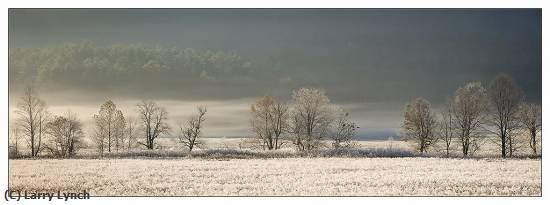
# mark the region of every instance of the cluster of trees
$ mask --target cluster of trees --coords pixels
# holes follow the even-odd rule
[[[137,113],[139,117],[139,122],[132,119],[126,120],[121,110],[117,110],[116,106],[110,99],[102,105],[98,114],[94,116],[95,120],[95,131],[94,140],[98,150],[102,155],[105,151],[105,146],[110,153],[112,145],[115,151],[124,150],[128,151],[138,145],[144,146],[144,148],[152,150],[156,147],[155,140],[162,135],[169,135],[170,128],[167,122],[168,118],[168,113],[165,108],[150,100],[145,100],[137,104]],[[177,134],[179,141],[190,153],[195,146],[200,144],[201,131],[205,120],[206,107],[202,106],[198,108],[199,114],[190,117],[185,124],[180,125],[181,132]],[[143,138],[139,139],[136,136],[138,132],[143,133]]]
[[[469,83],[457,89],[454,95],[438,113],[434,112],[427,100],[419,97],[405,106],[403,126],[407,139],[416,143],[418,151],[422,153],[426,152],[437,143],[444,143],[446,156],[450,155],[451,145],[456,142],[460,145],[463,156],[470,156],[480,148],[480,139],[491,134],[498,137],[502,157],[512,157],[521,142],[521,133],[528,133],[530,146],[533,154],[537,154],[537,137],[541,129],[541,106],[524,102],[523,92],[510,76],[502,74],[496,77],[486,89],[478,82]],[[260,97],[250,107],[251,114],[250,123],[254,137],[262,148],[270,150],[280,149],[285,143],[290,143],[301,151],[308,151],[326,146],[325,140],[330,140],[333,148],[338,149],[352,146],[359,127],[342,108],[332,104],[323,90],[312,88],[303,88],[293,91],[291,100],[286,102],[271,96]],[[72,157],[83,144],[84,133],[81,121],[70,111],[62,115],[52,115],[48,110],[46,105],[32,88],[27,88],[17,105],[16,112],[19,116],[12,132],[11,143],[11,150],[18,154],[22,136],[28,147],[31,157],[35,157],[45,150],[55,157]],[[161,136],[170,134],[171,129],[167,123],[168,113],[165,108],[147,99],[136,105],[138,119],[128,118],[111,100],[107,100],[93,117],[95,123],[94,133],[90,136],[99,153],[127,151],[140,145],[147,149],[155,149],[155,139]],[[206,107],[197,107],[197,113],[181,124],[177,136],[181,144],[190,152],[201,143],[201,138],[207,111]]]
[[[93,116],[96,126],[94,138],[94,142],[97,146],[100,153],[103,153],[105,149],[110,153],[112,149],[118,152],[119,150],[124,149],[125,141],[130,141],[133,136],[125,135],[126,124],[126,120],[121,110],[117,109],[116,105],[110,99],[100,107],[99,113]],[[127,145],[126,149],[130,149],[131,144]]]
[[[68,112],[64,115],[53,115],[48,111],[45,103],[41,99],[37,97],[35,90],[31,88],[27,88],[21,98],[21,100],[17,105],[16,113],[20,116],[19,117],[12,132],[12,137],[13,145],[11,147],[15,156],[19,155],[19,146],[21,136],[25,136],[25,140],[29,148],[31,157],[35,157],[45,150],[49,151],[53,156],[60,157],[69,157],[74,156],[82,141],[83,133],[82,124],[73,112]]]
[[[251,116],[250,123],[252,132],[264,149],[273,150],[279,149],[286,142],[291,142],[299,151],[309,151],[324,146],[323,140],[328,139],[332,141],[331,145],[335,148],[342,148],[351,146],[358,128],[355,123],[351,121],[348,113],[344,113],[342,109],[330,103],[329,99],[322,90],[311,88],[302,88],[293,92],[291,102],[287,103],[270,96],[264,96],[257,99],[255,103],[251,105]]]
[[[100,106],[100,110],[93,117],[95,125],[94,128],[94,133],[90,136],[96,148],[101,155],[105,152],[117,152],[134,148],[137,142],[136,139],[136,132],[137,122],[132,118],[128,118],[123,114],[122,110],[118,109],[115,103],[111,100],[108,100]]]
[[[200,51],[188,48],[175,48],[147,47],[140,45],[113,45],[101,46],[86,42],[72,44],[65,44],[43,47],[21,48],[13,48],[9,50],[9,80],[11,86],[18,86],[18,82],[26,82],[39,84],[50,83],[60,83],[64,85],[84,86],[89,85],[111,85],[118,82],[124,82],[129,83],[133,82],[146,83],[145,79],[158,78],[164,81],[171,81],[175,83],[182,83],[182,76],[187,82],[191,80],[210,81],[223,78],[240,78],[247,75],[253,71],[250,63],[234,52],[208,51]]]
[[[287,104],[269,96],[260,97],[251,107],[252,118],[251,123],[253,132],[264,148],[271,150],[280,148],[286,142],[292,142],[300,151],[308,151],[324,146],[323,139],[331,139],[333,148],[343,148],[351,146],[358,127],[352,122],[348,113],[344,113],[341,108],[333,105],[322,90],[310,88],[303,88],[293,92],[292,101]],[[72,157],[83,144],[84,133],[82,122],[70,111],[61,116],[52,116],[48,111],[46,105],[32,88],[28,88],[18,105],[17,111],[19,118],[12,134],[12,151],[19,154],[20,135],[27,140],[32,157],[38,156],[42,150],[48,150],[53,157]],[[167,135],[171,130],[167,122],[168,113],[165,108],[158,105],[152,101],[145,100],[136,105],[138,120],[126,117],[123,111],[111,100],[107,100],[100,107],[98,113],[93,116],[94,124],[94,132],[89,136],[100,154],[130,150],[141,144],[147,149],[155,149],[155,140],[162,135]],[[201,145],[201,138],[207,111],[206,107],[202,106],[197,108],[197,113],[181,124],[177,136],[181,144],[190,152],[197,146]]]
[[[82,123],[77,119],[75,114],[69,111],[65,116],[55,116],[47,125],[47,132],[51,137],[51,142],[48,146],[44,147],[49,150],[54,156],[63,157],[63,158],[68,157],[74,156],[76,154],[76,150],[80,147],[83,136]]]
[[[524,96],[522,90],[510,76],[505,74],[499,74],[489,85],[487,89],[478,82],[471,82],[457,89],[453,96],[440,111],[439,116],[432,110],[428,101],[422,98],[418,98],[407,104],[404,113],[404,120],[402,126],[408,139],[415,143],[419,152],[424,153],[438,141],[444,142],[446,156],[449,156],[451,144],[456,140],[460,145],[463,156],[472,155],[480,146],[479,141],[483,138],[492,135],[497,136],[502,158],[511,157],[522,142],[521,134],[527,132],[529,136],[529,144],[533,154],[537,154],[537,136],[541,128],[541,106],[524,102]]]
[[[20,153],[21,139],[27,142],[31,157],[38,157],[43,150],[48,151],[51,156],[65,158],[74,156],[79,148],[84,147],[84,134],[82,122],[77,118],[75,114],[69,111],[64,115],[52,115],[48,110],[45,102],[40,99],[33,88],[28,87],[18,104],[16,112],[19,116],[12,130],[10,141],[10,152],[16,158]],[[106,152],[128,151],[141,144],[147,149],[155,149],[155,139],[164,134],[169,134],[170,128],[167,123],[167,112],[165,108],[158,105],[152,101],[145,100],[137,105],[139,120],[125,117],[124,113],[120,110],[112,100],[108,100],[100,106],[98,113],[93,116],[94,122],[94,133],[90,137],[101,156]],[[189,152],[196,146],[200,144],[201,131],[204,125],[206,111],[206,107],[198,107],[198,114],[190,117],[187,122],[181,125],[179,136],[180,141]],[[139,132],[143,137],[139,138]]]

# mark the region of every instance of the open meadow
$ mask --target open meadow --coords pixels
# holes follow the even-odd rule
[[[219,196],[223,195],[238,196],[308,196],[312,195],[331,196],[386,196],[390,195],[415,196],[541,196],[541,167],[540,159],[455,159],[433,158],[290,158],[268,159],[197,159],[173,158],[167,159],[80,159],[10,160],[9,185],[11,190],[43,191],[76,191],[87,190],[94,196]]]
[[[541,196],[541,158],[531,158],[498,159],[498,149],[490,140],[484,144],[483,150],[470,159],[459,158],[459,150],[455,145],[452,151],[454,158],[445,158],[435,149],[425,156],[419,155],[408,142],[397,140],[357,141],[354,149],[338,151],[326,149],[308,153],[299,152],[288,146],[276,151],[270,151],[247,147],[247,138],[204,138],[202,146],[188,154],[171,138],[160,138],[158,150],[138,150],[107,154],[101,159],[92,148],[82,149],[74,159],[10,159],[9,184],[11,190],[41,191],[78,191],[85,190],[96,196],[298,196],[395,196]],[[528,153],[528,148],[522,153]]]

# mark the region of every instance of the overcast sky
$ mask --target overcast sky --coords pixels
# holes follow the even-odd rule
[[[540,102],[542,93],[541,82],[541,9],[501,9],[497,10],[475,9],[439,9],[435,10],[381,9],[280,10],[272,9],[239,10],[217,9],[159,9],[101,10],[43,9],[37,10],[11,9],[9,16],[9,48],[24,47],[41,47],[73,42],[89,41],[99,45],[124,44],[142,44],[148,46],[175,47],[235,52],[258,65],[258,69],[280,69],[287,74],[276,87],[259,87],[254,85],[230,86],[207,86],[199,96],[194,94],[175,96],[174,92],[157,97],[167,108],[175,124],[193,111],[194,104],[206,104],[213,107],[207,134],[219,136],[228,135],[247,135],[248,123],[247,109],[257,95],[272,94],[288,98],[292,90],[304,86],[323,88],[331,100],[347,109],[361,127],[361,134],[365,136],[387,135],[399,131],[402,110],[405,103],[420,96],[429,100],[436,108],[460,86],[470,81],[480,81],[487,85],[499,72],[512,75],[525,92],[527,101]],[[129,112],[135,112],[133,105],[145,95],[139,91],[119,91],[114,88],[100,91],[71,89],[40,93],[53,110],[77,110],[84,121],[91,121],[90,117],[107,97],[117,99]],[[17,93],[10,92],[10,102],[15,102]],[[179,88],[183,94],[190,88]]]

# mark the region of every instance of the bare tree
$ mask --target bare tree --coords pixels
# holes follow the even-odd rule
[[[265,96],[256,100],[255,104],[251,105],[251,123],[252,131],[258,139],[261,139],[261,142],[264,143],[269,150],[275,149],[279,149],[281,145],[282,141],[282,136],[284,132],[287,128],[288,122],[288,106],[284,103],[277,100],[270,96]]]
[[[434,116],[432,113],[429,102],[422,98],[418,98],[406,105],[404,116],[404,121],[402,126],[406,133],[406,138],[412,141],[417,144],[417,148],[420,153],[424,153],[431,146],[436,142],[437,138],[433,131],[436,127],[436,121]]]
[[[143,128],[145,132],[145,143],[138,142],[143,145],[148,149],[154,149],[154,140],[160,136],[160,135],[169,131],[169,128],[165,121],[167,120],[167,112],[165,108],[158,106],[155,102],[151,101],[143,101],[137,105],[139,114]]]
[[[513,154],[514,137],[513,130],[518,128],[516,113],[518,112],[520,103],[522,99],[523,95],[522,91],[512,78],[508,75],[504,74],[499,74],[491,83],[488,88],[489,110],[489,115],[488,124],[495,129],[492,133],[494,133],[500,137],[501,156],[505,158],[508,151],[510,158]],[[508,143],[508,149],[506,146]]]
[[[99,154],[102,158],[105,148],[105,141],[106,143],[105,136],[105,131],[104,127],[102,127],[96,126],[94,129],[94,134],[92,138],[93,143],[94,143]]]
[[[322,141],[321,140],[328,135],[330,125],[334,120],[334,109],[324,91],[312,88],[302,88],[293,92],[292,109],[292,121],[294,124],[292,128],[293,143],[302,151],[315,149],[322,145]]]
[[[136,140],[137,124],[136,120],[133,118],[127,118],[127,124],[125,133],[127,142],[127,150],[131,150],[136,142]]]
[[[358,127],[355,122],[351,121],[349,113],[345,112],[347,113],[341,113],[337,119],[335,124],[334,129],[330,137],[332,141],[332,147],[335,149],[346,148],[351,146],[352,145],[352,141],[355,137],[356,136]]]
[[[20,153],[19,148],[20,138],[19,127],[17,126],[12,126],[9,139],[9,157],[11,158],[15,158],[19,157]]]
[[[186,125],[182,125],[180,128],[181,133],[180,134],[179,139],[182,144],[186,147],[187,147],[189,152],[191,152],[193,148],[197,145],[201,144],[199,140],[199,139],[201,135],[201,130],[203,126],[204,121],[206,120],[205,115],[207,111],[206,107],[198,107],[197,109],[198,113],[197,115],[191,116],[188,120]]]
[[[280,149],[281,145],[283,145],[282,137],[288,128],[289,109],[287,104],[278,100],[275,100],[271,110],[272,114],[272,124],[272,129],[275,141],[274,144],[274,148],[275,150]]]
[[[94,117],[96,127],[95,131],[96,131],[94,140],[100,152],[102,153],[106,147],[108,152],[111,152],[113,147],[117,150],[120,144],[120,139],[123,135],[124,128],[125,124],[124,117],[121,111],[117,109],[116,104],[112,100],[108,100],[103,104],[102,104],[98,113]]]
[[[269,96],[265,96],[256,100],[255,104],[251,105],[251,123],[252,131],[257,138],[262,140],[260,142],[264,144],[269,150],[273,149],[273,134],[270,126],[271,112],[270,110],[273,103],[273,99]]]
[[[20,129],[21,134],[27,138],[32,157],[36,156],[41,152],[42,138],[44,133],[46,129],[46,125],[49,118],[49,114],[46,107],[45,103],[39,99],[36,93],[32,87],[27,87],[21,100],[18,104],[16,112],[20,116],[18,125],[20,126],[21,130]]]
[[[459,137],[462,147],[463,156],[465,157],[472,153],[478,146],[479,129],[484,119],[487,106],[487,97],[485,88],[478,82],[471,82],[460,88],[455,92],[454,99],[452,103],[452,114],[455,121]]]
[[[528,131],[530,139],[529,140],[529,144],[533,152],[533,154],[537,154],[537,133],[541,132],[542,124],[542,110],[540,105],[524,103],[520,105],[519,119],[523,127]]]
[[[125,136],[126,126],[127,124],[124,116],[121,110],[117,110],[114,118],[115,120],[114,122],[115,124],[113,132],[114,140],[114,144],[116,152],[120,151],[119,150],[119,149],[123,149],[125,144]]]
[[[48,133],[51,137],[50,143],[46,147],[53,155],[53,156],[65,158],[74,156],[80,144],[83,137],[82,124],[76,117],[74,113],[68,111],[67,116],[55,116],[53,120],[48,123]]]
[[[304,130],[304,125],[301,121],[300,117],[296,114],[292,113],[289,126],[289,132],[292,142],[299,150],[303,151],[306,147],[303,142],[304,140]]]
[[[450,152],[451,146],[453,139],[455,136],[455,125],[452,114],[452,109],[450,104],[449,104],[445,107],[444,107],[441,113],[441,120],[439,123],[439,135],[440,140],[444,143],[445,149],[445,156],[448,157],[450,156]]]

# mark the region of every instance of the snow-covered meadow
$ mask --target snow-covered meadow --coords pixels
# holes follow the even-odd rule
[[[271,159],[224,159],[226,160],[173,158],[173,159],[77,159],[10,160],[9,185],[12,190],[43,191],[77,191],[86,190],[97,196],[218,196],[235,195],[254,196],[258,195],[267,196],[279,195],[288,196],[308,196],[312,195],[333,196],[385,196],[389,195],[458,196],[541,196],[541,159],[456,159],[434,158],[293,158]]]

